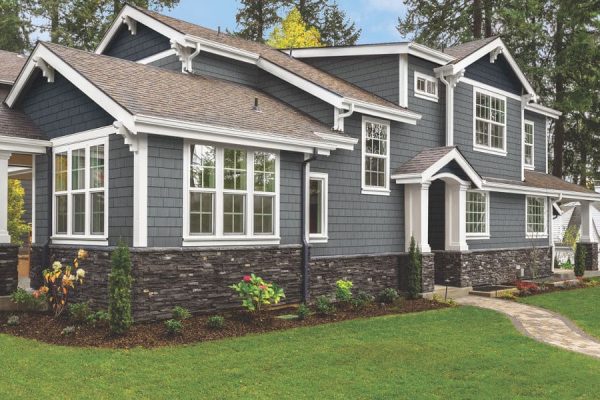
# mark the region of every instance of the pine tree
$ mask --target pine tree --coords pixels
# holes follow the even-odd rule
[[[131,261],[128,247],[121,242],[118,247],[113,251],[111,259],[112,267],[109,276],[109,321],[111,332],[115,334],[124,334],[129,328],[133,322],[131,307],[131,289],[132,283],[131,268]]]
[[[271,46],[277,48],[312,47],[317,47],[322,46],[320,39],[320,32],[314,27],[310,27],[303,21],[299,12],[296,8],[293,8],[282,22],[275,27],[267,42]]]
[[[408,282],[407,287],[408,297],[411,299],[415,299],[419,297],[422,290],[422,262],[420,250],[416,244],[414,237],[411,236],[411,241],[409,249],[408,272]]]
[[[337,46],[354,45],[360,37],[362,30],[356,28],[355,23],[348,19],[345,12],[339,8],[338,4],[335,1],[333,4],[325,9],[322,22],[319,28],[321,35],[321,41],[324,45],[331,46]]]
[[[574,266],[574,272],[576,277],[583,277],[585,272],[587,253],[586,248],[579,242],[576,247],[575,253]]]
[[[282,0],[240,0],[241,6],[236,15],[236,23],[242,28],[234,34],[246,39],[259,42],[264,42],[266,33],[277,23],[281,20],[277,13],[279,9],[283,4]]]
[[[0,0],[0,49],[13,52],[21,53],[30,46],[29,39],[29,35],[31,28],[30,22],[24,18],[24,8],[28,3],[27,1],[7,0]]]

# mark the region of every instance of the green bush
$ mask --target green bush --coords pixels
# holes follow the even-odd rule
[[[69,304],[68,307],[69,318],[74,322],[79,324],[89,322],[88,320],[95,314],[91,309],[88,302],[81,303],[77,303]]]
[[[11,239],[11,243],[21,246],[24,242],[23,240],[30,231],[29,225],[24,221],[23,216],[25,212],[25,191],[21,184],[20,180],[14,179],[8,179],[8,206],[7,215],[8,219],[7,224],[7,229]]]
[[[392,288],[386,288],[379,293],[378,297],[378,301],[382,303],[388,304],[392,304],[398,300],[399,296],[398,291]]]
[[[579,242],[576,247],[575,254],[575,261],[574,272],[576,277],[582,277],[585,272],[585,268],[587,253],[586,248]]]
[[[207,327],[211,329],[218,330],[223,329],[223,328],[225,324],[225,318],[221,316],[217,315],[216,315],[209,317],[207,321]]]
[[[358,309],[362,309],[366,307],[373,302],[374,298],[373,296],[366,292],[361,290],[362,291],[358,291],[357,295],[352,299],[352,304],[354,308]]]
[[[300,305],[297,310],[297,316],[299,320],[305,320],[310,314],[310,308],[305,304],[300,304]]]
[[[322,315],[330,315],[334,313],[335,309],[335,308],[331,301],[325,296],[321,296],[316,299],[315,303],[315,307],[317,314]]]
[[[18,305],[24,306],[28,308],[37,308],[47,302],[47,298],[45,294],[38,292],[31,293],[21,288],[17,288],[10,296],[11,301]]]
[[[183,330],[183,323],[180,321],[174,319],[170,319],[166,321],[165,322],[165,327],[167,331],[168,334],[171,335],[181,334]]]
[[[408,297],[411,299],[415,299],[419,297],[422,290],[422,262],[420,250],[416,244],[414,237],[411,237],[411,240],[409,252],[408,275],[408,286],[407,284]]]
[[[179,321],[183,321],[190,318],[191,314],[189,310],[185,308],[179,306],[175,306],[173,310],[172,315],[173,315],[173,319],[175,319]]]
[[[336,283],[336,293],[335,293],[337,301],[343,303],[349,303],[352,299],[352,295],[351,288],[353,287],[353,283],[348,280],[338,280]]]
[[[20,317],[16,315],[10,315],[7,321],[7,325],[10,326],[16,326],[20,324]]]
[[[265,281],[261,278],[252,273],[249,275],[245,275],[241,281],[236,284],[229,286],[232,289],[237,293],[242,300],[242,306],[251,312],[260,315],[263,309],[274,304],[278,304],[282,298],[285,298],[284,290],[274,283]]]
[[[109,313],[106,311],[97,311],[91,314],[90,314],[86,320],[86,323],[93,326],[106,326],[109,324],[110,318]]]
[[[131,287],[132,283],[131,270],[131,263],[129,249],[121,242],[118,247],[112,252],[112,265],[111,272],[109,276],[109,306],[110,328],[112,333],[117,334],[123,334],[129,329],[133,322],[131,307]]]

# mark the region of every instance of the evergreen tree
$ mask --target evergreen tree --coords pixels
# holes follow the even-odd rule
[[[333,2],[331,6],[327,7],[324,12],[323,21],[319,28],[321,35],[321,42],[327,46],[336,46],[355,45],[361,34],[362,30],[356,28],[355,23],[348,19],[345,12],[339,8],[337,2]]]
[[[411,236],[411,241],[409,249],[408,272],[408,278],[407,289],[409,299],[417,299],[422,291],[422,259],[420,250],[416,244],[414,237]]]
[[[8,179],[8,214],[7,229],[11,239],[11,243],[19,245],[23,245],[23,239],[29,232],[29,225],[22,219],[25,212],[25,204],[24,200],[25,196],[25,192],[19,180],[13,179]]]
[[[317,47],[322,46],[320,39],[320,32],[314,27],[308,26],[303,20],[298,10],[294,7],[282,22],[275,27],[267,42],[271,46],[277,48],[312,47]]]
[[[110,329],[113,334],[124,334],[129,328],[133,322],[131,307],[131,289],[132,283],[130,254],[128,247],[121,243],[113,252],[111,258],[112,267],[109,276],[109,309],[108,307]]]
[[[236,23],[242,28],[234,34],[246,39],[259,42],[264,42],[266,34],[274,25],[281,20],[277,13],[279,9],[283,4],[282,0],[241,0],[241,6],[236,15]]]
[[[28,20],[24,19],[24,11],[23,7],[27,5],[27,1],[7,0],[0,0],[0,49],[13,52],[21,53],[29,47],[29,34],[31,29],[31,25]]]
[[[579,242],[576,247],[575,253],[574,266],[574,272],[576,277],[583,277],[585,272],[586,266],[587,251],[585,247]]]

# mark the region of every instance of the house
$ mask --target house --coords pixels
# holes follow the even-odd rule
[[[423,253],[423,292],[432,292],[436,283],[462,287],[514,281],[517,277],[552,274],[552,210],[556,201],[576,201],[582,204],[582,240],[588,249],[590,266],[597,267],[598,250],[592,232],[590,205],[600,200],[600,194],[548,175],[547,123],[561,114],[538,103],[536,94],[500,38],[488,38],[439,51],[411,42],[281,51],[133,6],[125,6],[94,53],[39,42],[15,80],[3,107],[12,115],[26,116],[32,127],[0,136],[0,149],[8,153],[33,154],[33,209],[32,286],[39,282],[39,271],[53,259],[71,260],[79,247],[88,250],[88,284],[80,295],[105,306],[110,249],[122,241],[131,248],[134,273],[134,314],[138,320],[165,317],[176,304],[201,312],[221,310],[238,304],[227,286],[252,271],[282,285],[291,304],[330,292],[336,280],[347,277],[364,290],[375,292],[387,287],[405,288],[408,247],[413,236]],[[7,161],[0,161],[0,183],[7,177]],[[0,195],[0,211],[5,210],[5,196]]]

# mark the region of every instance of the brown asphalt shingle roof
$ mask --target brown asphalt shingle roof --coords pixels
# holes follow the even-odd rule
[[[190,75],[120,59],[77,50],[54,44],[41,43],[73,68],[85,78],[134,115],[144,115],[253,131],[274,136],[316,141],[320,140],[313,132],[332,133],[330,127],[261,91],[239,84],[214,78],[195,75]],[[255,98],[259,100],[260,112],[253,110]]]
[[[456,59],[451,62],[455,64],[459,62],[470,55],[494,40],[498,38],[498,36],[493,36],[481,39],[469,42],[451,47],[444,49],[444,53],[448,54],[456,58]]]
[[[484,177],[485,180],[498,183],[505,183],[527,187],[575,192],[586,194],[597,194],[596,192],[575,184],[567,182],[552,175],[539,172],[526,170],[525,173],[525,181],[519,181],[507,180],[490,177]]]
[[[399,175],[402,174],[416,174],[424,172],[436,162],[455,148],[454,146],[449,146],[443,147],[425,149],[421,151],[415,156],[396,169],[395,174]]]
[[[315,67],[289,56],[278,50],[267,45],[243,39],[224,33],[220,34],[216,31],[141,8],[134,7],[138,10],[181,33],[202,38],[257,54],[264,59],[273,63],[340,96],[346,97],[400,110],[406,109],[360,88],[340,78],[331,75]]]
[[[11,109],[4,104],[4,100],[8,94],[9,90],[8,88],[3,88],[0,85],[0,136],[19,137],[34,139],[47,140],[43,133],[37,128],[25,114],[19,111]]]
[[[14,83],[27,59],[25,56],[15,53],[0,50],[0,82],[5,82]]]

